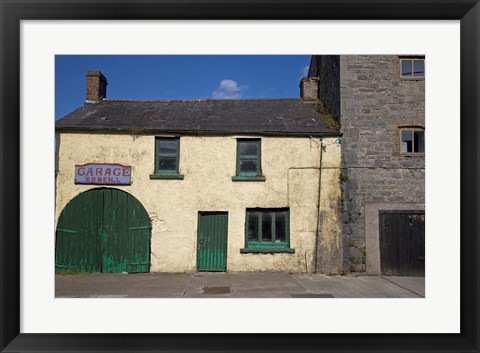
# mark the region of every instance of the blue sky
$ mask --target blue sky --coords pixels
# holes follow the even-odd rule
[[[134,99],[158,99],[163,100],[209,98],[229,98],[238,99],[261,98],[299,98],[299,86],[300,78],[306,75],[311,56],[304,55],[147,55],[56,55],[55,60],[55,119],[60,118],[82,105],[85,100],[85,75],[88,70],[101,70],[108,80],[107,98]]]

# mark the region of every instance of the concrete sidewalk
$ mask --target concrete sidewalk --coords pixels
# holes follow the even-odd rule
[[[64,276],[56,275],[55,280],[55,297],[60,298],[191,298],[222,298],[226,297],[245,298],[420,298],[425,296],[425,277],[363,276],[332,276],[308,274],[296,274],[277,272],[240,272],[214,273],[200,272],[187,274],[183,273],[112,274],[90,274],[68,275]]]

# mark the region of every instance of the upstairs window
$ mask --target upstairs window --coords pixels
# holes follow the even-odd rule
[[[246,223],[245,248],[241,249],[241,253],[262,252],[295,252],[290,248],[289,229],[290,225],[289,218],[289,208],[268,209],[253,208],[246,210]]]
[[[183,176],[179,175],[179,153],[180,139],[177,137],[155,137],[155,167],[154,174],[150,176],[153,179],[183,179]]]
[[[425,78],[425,62],[424,58],[406,58],[400,60],[401,72],[401,78]]]
[[[400,154],[424,154],[425,152],[424,129],[420,128],[400,128]]]
[[[263,181],[266,179],[262,174],[261,161],[261,139],[237,139],[237,151],[236,174],[232,179],[235,181],[248,181],[252,180]]]

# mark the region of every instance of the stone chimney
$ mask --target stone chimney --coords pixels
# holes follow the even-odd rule
[[[105,77],[100,71],[87,71],[86,78],[86,98],[87,102],[98,102],[105,98],[106,98],[107,79]]]
[[[302,100],[307,101],[316,101],[318,98],[318,86],[319,78],[317,77],[304,77],[301,79],[300,86],[300,96]]]

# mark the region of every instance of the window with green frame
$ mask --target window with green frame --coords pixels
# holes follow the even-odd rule
[[[264,181],[265,179],[262,174],[261,161],[261,139],[237,139],[237,151],[236,172],[236,176],[232,179],[237,181],[248,180],[255,180]]]
[[[241,253],[262,252],[295,252],[290,247],[290,234],[289,229],[290,225],[289,218],[289,208],[266,209],[256,208],[246,209],[245,240],[245,248],[241,249]]]
[[[179,155],[180,139],[177,137],[155,137],[155,167],[154,174],[150,176],[152,180],[158,178],[163,179],[183,179],[183,175],[179,175]]]

